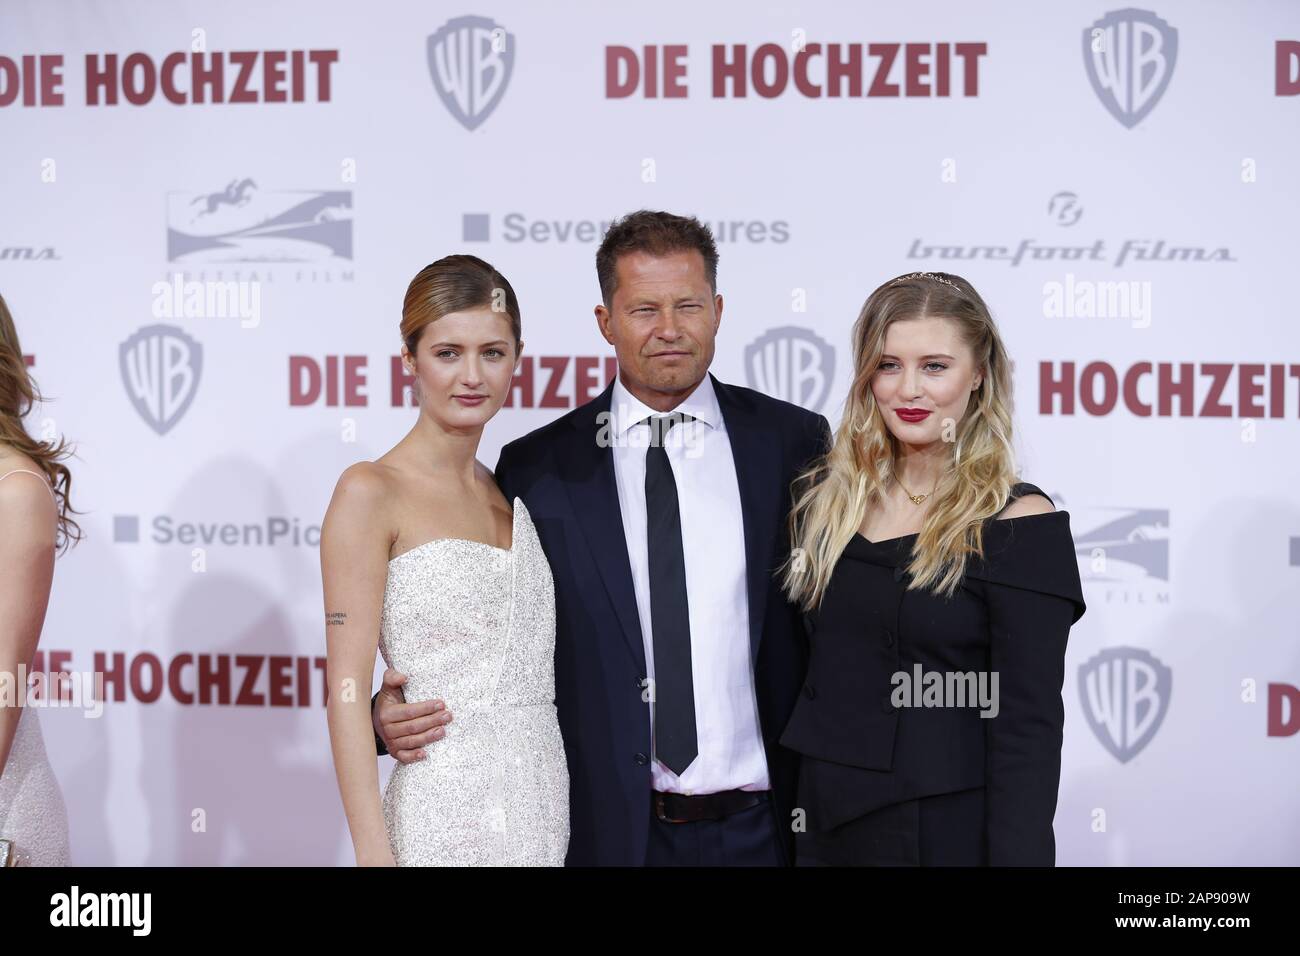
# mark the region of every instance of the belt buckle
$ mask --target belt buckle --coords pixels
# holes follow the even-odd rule
[[[661,792],[654,792],[654,799],[656,816],[661,822],[677,824],[691,822],[689,819],[680,819],[668,816],[665,807],[665,794]]]

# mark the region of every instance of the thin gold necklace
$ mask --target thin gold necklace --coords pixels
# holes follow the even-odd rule
[[[915,505],[920,505],[933,493],[934,489],[929,493],[918,495],[912,494],[901,481],[898,477],[895,470],[893,476],[905,493]]]

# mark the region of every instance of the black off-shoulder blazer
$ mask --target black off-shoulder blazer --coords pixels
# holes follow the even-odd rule
[[[1053,819],[1057,800],[1064,715],[1061,695],[1067,634],[1086,610],[1067,511],[986,521],[983,558],[970,560],[962,583],[950,600],[925,591],[907,591],[907,566],[916,534],[873,543],[857,533],[843,552],[819,609],[804,617],[811,647],[806,682],[780,743],[804,756],[799,797],[810,829],[825,830],[892,803],[985,786],[987,845],[991,864],[1053,865],[1054,857]],[[981,717],[979,707],[896,707],[892,700],[899,671],[914,677],[918,664],[922,672],[997,673],[997,717]],[[1032,484],[1018,483],[1011,497],[1044,493]]]

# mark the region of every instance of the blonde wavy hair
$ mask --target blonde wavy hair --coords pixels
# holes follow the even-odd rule
[[[1016,480],[1012,440],[1011,383],[1008,357],[988,307],[966,279],[947,273],[915,273],[885,282],[868,297],[852,329],[855,374],[832,449],[809,466],[792,485],[793,506],[789,516],[790,556],[778,570],[786,595],[808,612],[819,607],[839,557],[860,526],[868,509],[880,501],[894,478],[897,445],[876,402],[871,384],[880,362],[888,329],[896,322],[914,318],[941,317],[954,321],[983,375],[951,442],[951,461],[932,494],[932,502],[911,553],[909,589],[928,588],[940,596],[951,596],[960,584],[970,555],[982,555],[984,522],[1005,508]]]
[[[41,469],[54,491],[58,514],[56,538],[58,550],[62,553],[82,538],[82,530],[72,515],[77,514],[71,503],[72,474],[66,463],[73,453],[73,449],[62,437],[57,441],[38,441],[29,435],[24,425],[24,417],[43,399],[28,371],[13,319],[5,300],[0,295],[0,446],[7,446],[28,457]]]

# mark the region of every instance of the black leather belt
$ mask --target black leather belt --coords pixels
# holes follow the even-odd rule
[[[654,790],[652,794],[652,808],[658,820],[668,823],[682,823],[722,819],[730,815],[757,805],[770,799],[771,790],[758,791],[732,790],[700,795],[685,795]]]

